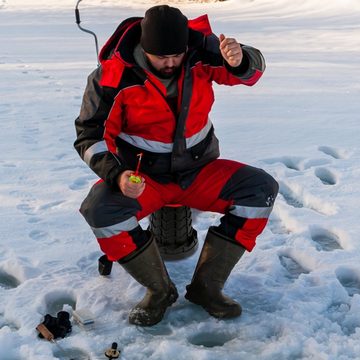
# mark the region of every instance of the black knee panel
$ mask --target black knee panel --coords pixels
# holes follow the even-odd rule
[[[244,166],[234,173],[224,186],[220,194],[220,198],[226,200],[233,200],[236,205],[255,207],[269,207],[273,205],[278,192],[279,186],[275,179],[264,170],[250,166]]]
[[[113,191],[106,183],[100,183],[94,185],[87,196],[82,203],[80,208],[80,212],[90,226],[95,228],[104,227],[122,222],[136,215],[136,213],[140,210],[140,206],[137,200],[124,196],[120,191]]]
[[[264,171],[263,175],[262,176],[262,181],[265,183],[261,187],[262,190],[264,195],[264,199],[265,203],[261,206],[273,206],[275,200],[279,190],[279,185],[277,181],[270,175]]]

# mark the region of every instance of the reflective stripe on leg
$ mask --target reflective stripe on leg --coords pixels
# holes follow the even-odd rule
[[[128,219],[113,225],[102,227],[91,227],[94,234],[97,238],[110,238],[124,231],[129,231],[134,229],[138,226],[138,222],[135,216]]]
[[[121,259],[130,254],[136,250],[142,247],[149,240],[149,236],[146,231],[143,230],[139,224],[134,228],[129,229],[126,231],[120,231],[116,234],[110,236],[102,237],[97,237],[98,242],[102,251],[106,254],[109,260],[113,261],[117,261]]]

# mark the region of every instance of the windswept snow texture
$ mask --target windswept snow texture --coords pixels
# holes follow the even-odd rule
[[[190,19],[208,12],[215,34],[223,33],[262,50],[267,62],[267,71],[255,87],[215,87],[217,101],[211,115],[222,145],[222,156],[264,168],[279,181],[280,191],[269,225],[260,237],[254,251],[245,255],[235,268],[224,291],[242,303],[243,315],[238,319],[222,321],[211,318],[204,310],[184,300],[185,287],[191,279],[201,247],[195,255],[185,260],[167,263],[169,272],[179,291],[180,297],[159,325],[149,328],[130,326],[127,321],[128,310],[144,295],[144,290],[115,263],[111,276],[106,278],[98,275],[97,260],[101,253],[91,232],[78,212],[79,205],[97,178],[80,159],[73,149],[75,134],[73,122],[79,112],[87,75],[96,67],[94,39],[77,29],[74,17],[75,0],[0,0],[0,116],[1,120],[0,163],[1,240],[0,245],[0,360],[105,359],[104,352],[116,340],[122,352],[121,358],[129,360],[194,359],[200,360],[360,359],[360,197],[359,190],[360,168],[360,107],[360,0],[321,0],[287,1],[248,0],[202,3],[174,1]],[[82,25],[96,32],[102,45],[123,18],[143,15],[146,9],[158,1],[135,1],[85,0],[80,3]],[[96,316],[94,326],[86,330],[73,322],[73,332],[56,345],[38,338],[35,328],[47,312],[53,315],[61,310],[88,309]],[[209,226],[218,222],[219,214],[192,211],[201,246]]]

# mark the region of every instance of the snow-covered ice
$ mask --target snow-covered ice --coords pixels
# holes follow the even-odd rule
[[[360,359],[360,225],[359,221],[360,137],[360,0],[354,0],[235,0],[211,3],[173,1],[189,18],[208,13],[214,32],[234,36],[241,42],[261,49],[267,61],[267,71],[255,87],[216,87],[217,101],[211,115],[221,142],[222,156],[264,168],[280,182],[280,193],[268,226],[259,238],[257,247],[239,262],[226,285],[225,292],[240,301],[243,307],[243,316],[234,320],[217,320],[184,299],[185,286],[190,281],[200,250],[190,258],[167,264],[169,272],[181,295],[160,324],[150,328],[133,327],[127,323],[127,313],[145,291],[116,264],[109,279],[98,275],[97,260],[101,254],[90,230],[78,212],[78,207],[97,178],[79,158],[72,145],[75,138],[73,122],[78,114],[87,76],[96,65],[94,42],[92,37],[78,30],[74,17],[75,0],[0,0],[0,116],[1,120],[0,163],[0,232],[0,360],[105,359],[104,352],[114,341],[119,343],[123,359],[207,359],[272,359]],[[85,0],[80,3],[82,25],[98,33],[99,43],[103,44],[121,20],[130,16],[143,16],[145,9],[160,1],[138,0]],[[87,308],[96,316],[94,327],[86,330],[74,324],[73,333],[57,342],[64,351],[54,344],[38,339],[35,328],[45,314]],[[218,221],[219,214],[194,212],[194,225],[202,243],[208,227]]]

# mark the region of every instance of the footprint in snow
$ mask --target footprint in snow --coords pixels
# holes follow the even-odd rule
[[[321,181],[324,185],[336,185],[338,182],[338,178],[337,174],[333,171],[329,169],[324,167],[320,167],[320,168],[315,169],[315,174]]]
[[[44,204],[45,205],[40,206],[39,210],[44,211],[44,210],[48,210],[58,206],[64,203],[66,201],[64,200],[57,200],[59,201],[55,201]]]
[[[334,158],[335,159],[346,159],[349,157],[349,153],[346,150],[329,146],[320,146],[319,145],[318,150]]]
[[[293,207],[298,208],[303,208],[304,206],[303,201],[301,200],[299,195],[287,185],[280,183],[280,187],[279,192],[283,197],[287,204]]]
[[[350,297],[354,296],[356,294],[360,295],[360,276],[359,272],[354,270],[354,269],[343,267],[339,267],[335,272],[337,278],[340,283],[346,291]]]
[[[269,164],[281,163],[289,169],[297,171],[303,171],[315,166],[321,166],[329,164],[331,161],[327,159],[312,159],[306,160],[300,157],[282,156],[284,157],[280,157],[263,160]],[[320,167],[314,170],[315,175],[321,180],[323,184],[328,185],[336,185],[338,182],[338,178],[337,174],[333,171],[325,167]],[[320,146],[318,149],[324,153],[331,156],[336,159],[343,159],[348,157],[348,152],[342,149],[338,149],[327,146]],[[286,196],[290,205],[297,207],[304,207],[300,200],[295,198],[288,191]]]
[[[40,230],[33,230],[29,232],[29,237],[34,240],[38,240],[45,239],[49,235],[46,231]]]
[[[291,170],[299,171],[303,171],[315,166],[326,165],[330,163],[331,161],[327,159],[310,159],[306,160],[305,158],[293,156],[284,156],[282,157],[278,157],[264,160],[265,163],[270,164],[281,163],[286,167]]]
[[[279,157],[263,160],[268,164],[270,164],[281,163],[289,169],[299,171],[304,170],[304,168],[303,164],[304,158],[299,157],[281,156],[283,157]]]
[[[291,186],[283,182],[279,181],[280,188],[279,192],[283,197],[286,203],[290,206],[297,208],[308,208],[314,211],[324,215],[332,215],[336,213],[336,209],[334,205],[327,203],[321,199],[311,194],[305,192],[303,188],[295,184]]]
[[[309,169],[315,166],[320,166],[327,165],[331,163],[331,160],[322,158],[319,158],[315,159],[311,159],[307,160],[304,164],[305,169]]]
[[[315,243],[316,249],[319,251],[332,251],[340,249],[342,250],[343,249],[340,243],[340,239],[339,236],[329,230],[316,226],[312,226],[310,229],[311,238]]]
[[[309,271],[305,269],[295,260],[290,256],[288,255],[279,255],[279,260],[281,264],[286,271],[286,275],[285,276],[289,279],[293,281],[297,279],[302,274],[307,274],[310,272]]]
[[[82,271],[86,271],[88,274],[93,272],[95,271],[95,267],[98,263],[98,259],[103,255],[97,251],[95,252],[91,252],[91,253],[84,256],[79,259],[76,264]]]
[[[40,222],[41,220],[42,222],[42,218],[34,216],[32,217],[30,217],[27,221],[28,223],[35,224]]]
[[[13,197],[22,199],[22,200],[30,202],[35,200],[35,199],[32,193],[26,191],[20,190],[11,190],[9,194]]]
[[[18,205],[17,204],[16,208],[21,211],[26,215],[35,215],[33,207],[28,203],[31,201],[23,201]]]
[[[69,185],[69,188],[72,190],[80,190],[86,188],[89,184],[89,182],[94,180],[94,176],[92,175],[85,175],[87,176],[82,176],[76,179],[73,183]]]
[[[268,227],[273,234],[278,235],[289,234],[292,232],[288,227],[286,223],[287,222],[283,220],[281,216],[275,213],[272,213],[270,219],[269,217]]]

